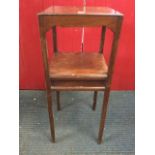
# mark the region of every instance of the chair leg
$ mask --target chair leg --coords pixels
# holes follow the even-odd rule
[[[97,91],[94,91],[93,106],[92,108],[95,112],[97,100]]]
[[[60,92],[58,91],[56,91],[57,104],[57,110],[60,111],[61,110],[60,103]]]
[[[47,94],[48,108],[49,117],[50,123],[51,134],[52,142],[55,142],[55,132],[54,121],[54,117],[52,105],[52,100],[51,91],[48,91],[47,89]]]
[[[98,142],[100,145],[102,141],[103,131],[104,129],[106,116],[108,104],[110,92],[110,89],[108,88],[105,90],[103,103],[102,107],[101,118],[99,130],[98,138]]]

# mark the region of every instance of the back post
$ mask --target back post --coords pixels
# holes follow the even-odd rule
[[[101,31],[101,37],[100,44],[99,53],[102,53],[103,51],[105,39],[106,27],[107,26],[102,26]]]
[[[58,51],[57,44],[57,39],[56,26],[54,26],[53,25],[52,30],[53,36],[52,34],[53,38],[53,48],[55,55]]]

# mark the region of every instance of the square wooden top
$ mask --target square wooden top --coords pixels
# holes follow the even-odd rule
[[[107,7],[91,7],[85,6],[87,7],[82,6],[78,7],[64,6],[52,6],[46,9],[42,12],[38,13],[38,15],[98,15],[105,16],[103,15],[114,16],[121,16],[123,15],[119,12],[111,8]]]
[[[63,52],[65,53],[57,53],[57,54],[53,56],[51,60],[49,60],[49,70],[50,78],[55,79],[75,79],[73,80],[79,79],[83,80],[85,79],[94,80],[92,79],[101,80],[107,78],[108,67],[104,58],[102,54],[96,53],[78,52],[73,53],[67,52],[68,53]]]

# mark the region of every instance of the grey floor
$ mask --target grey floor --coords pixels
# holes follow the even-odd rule
[[[107,117],[106,125],[104,135],[104,142],[100,145],[97,144],[97,139],[103,96],[102,92],[99,93],[97,107],[96,111],[92,111],[92,106],[93,92],[61,92],[61,105],[62,109],[59,113],[56,109],[55,94],[53,94],[55,120],[56,138],[56,143],[51,143],[50,138],[50,132],[48,116],[46,100],[45,91],[20,91],[20,127],[19,131],[20,143],[20,155],[134,155],[135,137],[134,132],[135,128],[134,99],[134,92],[130,91],[115,91],[111,92]]]

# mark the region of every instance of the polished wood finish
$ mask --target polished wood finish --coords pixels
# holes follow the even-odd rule
[[[96,16],[97,15],[102,15],[100,16],[104,15],[113,16],[122,15],[121,13],[111,8],[107,7],[99,7],[77,6],[73,7],[75,6],[52,6],[48,8],[38,14],[39,15],[81,15],[79,16],[88,15],[92,15]]]
[[[100,46],[99,53],[102,53],[103,51],[104,44],[105,40],[106,26],[102,26],[101,33],[101,37]]]
[[[105,86],[106,82],[106,80],[78,80],[80,79],[76,80],[78,79],[74,80],[68,80],[70,79],[65,80],[67,79],[62,80],[58,79],[59,80],[55,79],[57,80],[52,80],[51,86],[56,87],[61,87],[59,86],[66,88],[69,86],[74,87],[99,87],[103,88],[101,87]]]
[[[39,18],[39,22],[41,31],[41,33],[45,33],[52,27],[58,25],[56,26],[68,27],[72,27],[77,26],[75,27],[90,26],[88,27],[97,26],[106,26],[112,30],[113,32],[117,31],[117,23],[118,19],[122,18],[122,14],[110,8],[104,7],[59,7],[53,6],[42,12],[38,14]]]
[[[56,26],[53,26],[52,28],[53,36],[52,34],[53,38],[53,45],[54,53],[57,53],[58,52],[57,47],[57,39],[56,30]]]
[[[59,90],[64,91],[94,91],[92,90],[100,91],[104,91],[105,90],[105,86],[99,86],[101,87],[95,86],[84,86],[86,87],[80,86],[73,86],[75,87],[71,86],[64,87],[62,86],[57,86],[55,87],[51,86],[51,89],[53,90],[57,90],[61,91]]]
[[[51,60],[50,62],[49,60],[49,75],[51,79],[74,79],[74,80],[77,79],[83,80],[87,79],[91,80],[92,79],[99,80],[103,80],[108,77],[107,76],[108,68],[104,58],[102,54],[94,53],[93,54],[77,52],[78,53],[59,53],[53,56]]]
[[[110,8],[104,7],[67,7],[53,6],[38,14],[42,53],[44,65],[46,83],[48,104],[48,108],[51,130],[51,135],[53,143],[55,140],[54,119],[53,115],[51,95],[51,91],[56,91],[57,97],[57,107],[60,111],[60,96],[59,92],[62,90],[71,90],[94,91],[93,109],[94,111],[96,107],[97,97],[97,91],[105,91],[101,115],[100,128],[99,126],[98,143],[100,144],[102,140],[103,133],[105,122],[108,105],[112,77],[114,69],[115,60],[117,51],[118,42],[120,34],[123,16],[121,13]],[[60,26],[64,27],[71,26],[81,27],[86,26],[102,26],[101,36],[101,40],[100,45],[99,52],[95,53],[80,52],[70,53],[64,53],[58,52],[57,45],[56,26]],[[105,35],[107,27],[113,32],[113,39],[110,57],[109,60],[109,64],[106,64],[103,54]],[[48,52],[46,42],[46,32],[52,28],[53,35],[53,43],[54,53],[55,53],[51,59],[47,58]]]
[[[98,143],[100,144],[102,140],[104,127],[105,125],[106,116],[108,105],[109,98],[110,92],[110,88],[108,88],[105,90],[103,103],[102,108],[101,118],[99,130],[98,139]]]
[[[60,92],[58,91],[56,91],[57,103],[57,110],[60,111],[61,110],[60,103]]]
[[[52,142],[55,142],[55,132],[54,121],[54,117],[52,105],[52,100],[51,91],[48,91],[47,89],[47,94],[48,108],[49,117],[50,125],[51,132]]]
[[[95,110],[96,109],[97,97],[97,91],[94,91],[93,106],[92,109]]]

